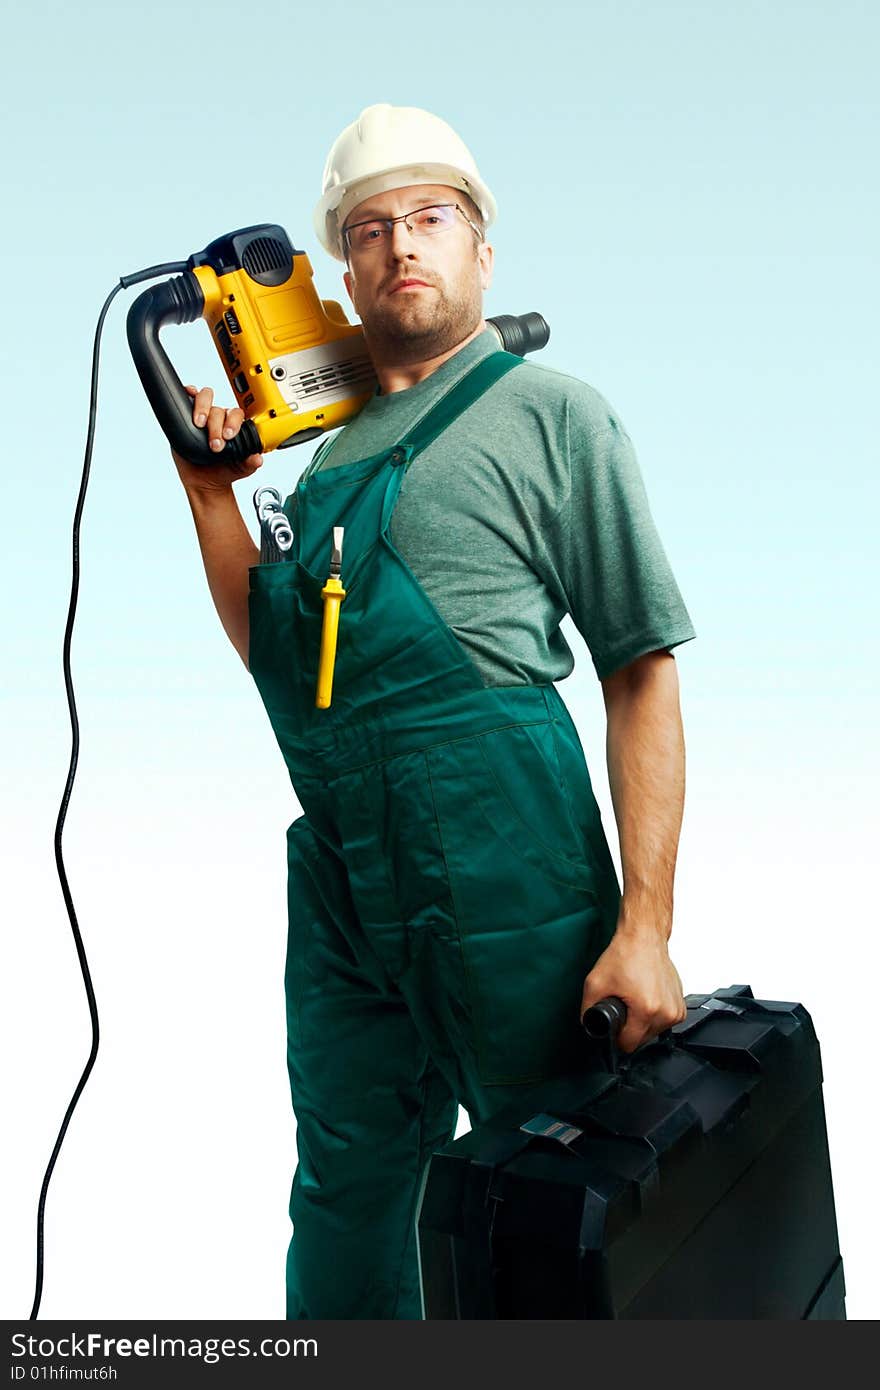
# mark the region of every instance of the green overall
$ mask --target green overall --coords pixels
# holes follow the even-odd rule
[[[391,450],[325,471],[309,467],[299,482],[293,560],[250,569],[250,663],[303,811],[288,830],[287,1056],[299,1151],[289,1203],[294,1229],[287,1260],[287,1318],[422,1318],[415,1221],[420,1182],[431,1153],[453,1139],[460,1101],[476,1125],[534,1082],[577,1068],[587,1053],[579,1012],[584,977],[615,933],[620,891],[579,738],[555,685],[488,686],[388,537],[389,523],[405,474],[432,440],[521,358],[499,351],[481,360]],[[331,706],[314,706],[323,603],[334,526],[344,526],[341,579],[344,586]]]

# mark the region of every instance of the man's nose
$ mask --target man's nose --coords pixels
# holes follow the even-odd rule
[[[393,224],[388,244],[389,248],[389,254],[395,258],[412,255],[417,248],[413,235],[403,220]]]

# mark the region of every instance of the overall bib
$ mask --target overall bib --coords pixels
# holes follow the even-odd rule
[[[521,359],[500,350],[477,363],[393,448],[364,460],[317,471],[312,463],[298,483],[293,560],[250,569],[250,665],[304,812],[288,830],[287,1057],[299,1152],[289,1201],[294,1230],[287,1258],[287,1318],[422,1318],[415,1226],[420,1181],[431,1154],[454,1138],[459,1101],[478,1124],[529,1084],[576,1069],[587,1053],[578,1011],[584,978],[615,933],[620,891],[578,734],[553,684],[489,687],[388,537],[389,523],[407,469],[441,432]],[[343,526],[341,611],[331,707],[314,706],[323,607],[334,526]]]

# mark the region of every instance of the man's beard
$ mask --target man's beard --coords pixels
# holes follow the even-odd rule
[[[476,328],[483,316],[481,296],[477,287],[466,286],[453,298],[440,287],[433,287],[421,293],[402,290],[397,293],[407,301],[398,305],[385,298],[360,315],[368,348],[375,351],[378,357],[397,363],[416,362],[450,351]]]

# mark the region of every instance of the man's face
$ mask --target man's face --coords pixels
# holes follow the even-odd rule
[[[399,361],[418,361],[450,350],[476,329],[483,317],[482,294],[491,282],[493,251],[484,241],[475,246],[475,233],[459,211],[452,226],[435,235],[414,236],[403,221],[394,224],[391,236],[361,250],[351,249],[344,282],[373,353]],[[468,212],[462,193],[452,187],[425,184],[410,186],[370,197],[353,209],[344,220],[347,226],[375,217],[395,217],[432,204],[457,202]],[[405,280],[422,280],[422,286],[397,288]]]

